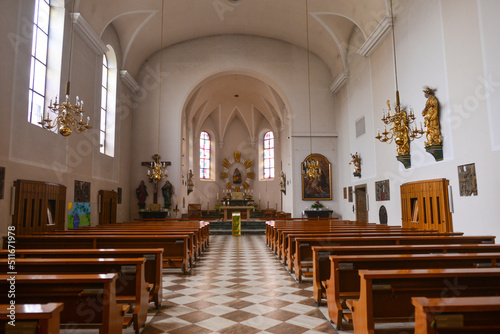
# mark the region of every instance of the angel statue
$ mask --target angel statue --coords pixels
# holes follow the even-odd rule
[[[350,166],[352,163],[354,166],[354,170],[353,175],[357,177],[361,177],[361,159],[357,152],[356,153],[355,155],[350,154],[352,159],[350,163],[349,162]]]

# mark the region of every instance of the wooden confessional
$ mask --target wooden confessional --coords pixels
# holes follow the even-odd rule
[[[16,227],[16,234],[28,234],[36,232],[47,232],[56,230],[64,230],[65,226],[66,198],[66,187],[62,185],[40,181],[24,180],[16,180],[14,183],[15,192],[14,201],[14,213],[12,219],[12,225]]]
[[[450,206],[448,189],[449,181],[446,179],[435,179],[433,180],[427,180],[411,182],[401,185],[402,224],[403,228],[416,228],[420,230],[436,230],[440,232],[453,232],[452,217],[450,210]]]

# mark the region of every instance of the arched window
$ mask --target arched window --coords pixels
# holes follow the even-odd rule
[[[30,72],[29,87],[29,96],[28,121],[33,124],[41,126],[38,122],[40,122],[43,116],[45,104],[47,73],[47,61],[49,37],[50,11],[50,0],[36,0],[35,3],[33,29]]]
[[[274,149],[274,137],[273,132],[270,131],[265,133],[263,143],[264,162],[263,166],[264,166],[263,174],[265,179],[270,179],[274,178],[275,174],[275,170]]]
[[[108,50],[103,56],[101,83],[101,96],[100,119],[100,152],[109,156],[114,156],[115,140],[116,89],[117,83],[117,75],[116,56],[113,48],[107,44]]]
[[[211,163],[211,142],[210,135],[206,132],[201,132],[200,139],[200,179],[210,179],[211,173],[210,167]]]
[[[100,152],[104,154],[106,146],[106,126],[107,116],[108,102],[107,104],[108,96],[108,81],[109,77],[108,72],[108,61],[105,53],[103,56],[102,72],[101,91],[100,128]]]

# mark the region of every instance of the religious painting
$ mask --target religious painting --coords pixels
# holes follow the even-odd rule
[[[90,190],[91,186],[90,182],[81,181],[75,180],[74,187],[74,202],[87,203],[91,202],[90,201]]]
[[[477,185],[477,181],[475,167],[475,163],[459,166],[458,167],[458,172],[460,192],[460,196],[477,196],[478,194]]]
[[[4,193],[5,175],[5,167],[0,167],[0,199],[3,199],[4,197]]]
[[[91,203],[86,203],[68,202],[68,228],[76,228],[88,226],[91,226],[90,222],[91,222]]]
[[[123,188],[119,187],[117,189],[117,204],[122,204],[122,189]]]
[[[390,195],[389,180],[381,180],[383,181],[379,181],[375,182],[376,197],[376,201],[383,201],[390,200]]]
[[[331,165],[327,159],[327,158],[320,154],[310,154],[302,163],[302,200],[311,200],[315,201],[320,199],[327,200],[332,200],[331,171]]]
[[[348,202],[353,202],[353,191],[352,186],[349,186],[348,189]]]

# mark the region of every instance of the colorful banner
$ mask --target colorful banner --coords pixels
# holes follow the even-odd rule
[[[91,203],[78,203],[68,202],[68,228],[78,228],[84,226],[91,226]]]

